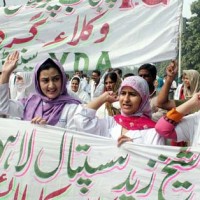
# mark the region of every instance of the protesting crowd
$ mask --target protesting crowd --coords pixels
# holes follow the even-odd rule
[[[8,56],[3,66],[0,81],[0,116],[5,118],[29,121],[36,124],[45,124],[88,133],[105,137],[113,138],[119,146],[126,142],[131,142],[135,144],[158,145],[187,146],[199,146],[198,141],[200,130],[200,112],[198,111],[200,107],[200,74],[195,70],[184,70],[178,86],[175,81],[178,69],[176,61],[172,61],[166,68],[166,74],[162,77],[158,77],[156,67],[152,64],[144,64],[139,67],[137,75],[130,73],[122,75],[122,70],[118,68],[109,69],[103,74],[97,70],[92,71],[91,78],[80,71],[75,71],[74,76],[70,79],[67,75],[62,65],[56,60],[49,58],[38,63],[33,72],[20,72],[14,73],[19,58],[19,54],[16,50]]]

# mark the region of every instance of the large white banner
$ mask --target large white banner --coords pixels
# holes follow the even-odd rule
[[[54,58],[60,61],[64,66],[66,71],[71,71],[77,69],[82,70],[101,69],[127,66],[149,62],[154,62],[176,58],[177,50],[179,24],[182,8],[182,0],[94,0],[85,1],[79,0],[29,0],[27,4],[25,5],[0,8],[0,60],[4,60],[8,53],[18,49],[21,54],[18,67],[18,70],[31,70],[38,62],[43,60],[48,57]]]
[[[110,139],[58,128],[33,125],[29,122],[20,121],[5,119],[0,119],[0,199],[9,200],[29,200],[45,200],[49,199],[70,200],[153,200],[181,200],[185,199],[192,200],[200,198],[200,151],[199,147],[183,148],[164,146],[152,146],[134,145],[131,143],[127,143],[118,148],[116,142]]]
[[[29,1],[27,0],[13,0],[15,1],[11,0],[1,0],[0,2],[0,6],[8,6],[19,5],[23,5],[27,3]]]

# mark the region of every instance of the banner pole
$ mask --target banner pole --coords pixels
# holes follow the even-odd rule
[[[182,27],[183,19],[181,14],[180,26],[179,31],[179,56],[177,57],[179,57],[178,61],[179,59],[178,64],[178,78],[182,77],[181,76],[181,63],[182,51],[181,47],[182,49]]]

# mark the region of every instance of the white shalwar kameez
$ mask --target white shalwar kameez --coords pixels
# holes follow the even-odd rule
[[[122,130],[122,126],[117,123],[114,119],[113,117],[108,117],[101,119],[99,119],[96,115],[96,110],[85,108],[84,105],[79,105],[75,115],[74,116],[74,120],[76,124],[77,129],[80,130],[84,131],[84,132],[102,136],[112,138],[116,141],[121,135]],[[137,130],[129,130],[125,135],[133,139],[133,143],[136,144],[157,145],[164,145],[165,141],[163,137],[159,136],[154,128],[149,128],[151,129]]]

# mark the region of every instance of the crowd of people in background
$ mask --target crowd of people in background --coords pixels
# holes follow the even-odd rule
[[[176,62],[172,61],[166,68],[166,72],[161,78],[157,74],[157,70],[154,65],[149,63],[141,65],[138,69],[138,74],[128,73],[124,75],[122,69],[118,68],[110,68],[102,74],[99,70],[93,70],[90,77],[77,69],[71,78],[66,73],[62,65],[57,61],[49,58],[37,64],[33,72],[14,72],[17,67],[17,62],[20,54],[16,51],[8,56],[2,68],[0,79],[0,117],[31,121],[33,123],[44,124],[66,128],[112,138],[117,141],[118,147],[125,142],[132,142],[136,144],[167,145],[180,146],[199,145],[200,114],[199,110],[200,106],[200,75],[198,71],[194,70],[183,70],[182,76],[179,78],[180,82],[177,84],[175,80],[177,76],[178,67]]]

